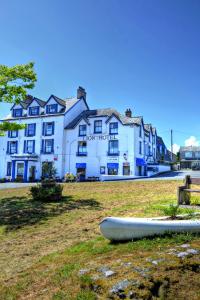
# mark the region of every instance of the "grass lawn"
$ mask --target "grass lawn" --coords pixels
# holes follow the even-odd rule
[[[120,244],[112,244],[100,235],[98,224],[103,217],[110,216],[163,216],[162,208],[171,203],[176,203],[176,189],[181,183],[177,181],[134,182],[80,183],[64,184],[63,201],[59,203],[41,203],[32,201],[28,188],[7,190],[0,190],[0,299],[6,300],[19,299],[71,299],[75,300],[112,299],[151,299],[200,299],[200,255],[188,255],[183,259],[177,257],[176,253],[185,251],[182,244],[189,244],[190,248],[200,251],[200,236],[184,234],[146,239]],[[124,285],[123,291],[115,293],[111,291],[115,285],[123,281]],[[114,272],[112,276],[106,277],[105,270],[110,270]]]

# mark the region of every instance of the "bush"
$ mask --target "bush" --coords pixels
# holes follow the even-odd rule
[[[76,176],[71,173],[66,173],[65,176],[65,181],[68,182],[72,182],[76,181]]]
[[[178,205],[170,204],[169,207],[164,208],[163,210],[165,215],[169,216],[173,219],[175,219],[180,212],[180,209]]]
[[[44,180],[42,183],[32,187],[30,189],[31,194],[34,200],[38,201],[47,202],[56,201],[60,201],[62,197],[63,186],[59,184],[52,180]]]
[[[1,178],[0,181],[0,183],[5,183],[6,182],[6,178]]]

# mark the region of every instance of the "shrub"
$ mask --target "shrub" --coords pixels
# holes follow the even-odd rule
[[[0,183],[5,183],[6,182],[6,178],[1,178],[0,181]]]
[[[178,205],[170,204],[169,207],[164,208],[163,211],[165,215],[169,216],[173,219],[175,219],[177,216],[179,212],[180,214],[180,209]]]
[[[36,186],[32,186],[30,189],[31,194],[34,200],[38,201],[47,202],[56,201],[60,201],[62,197],[62,194],[63,186],[59,184],[52,180],[45,180],[40,184],[39,184]]]
[[[71,173],[66,173],[65,176],[65,181],[68,182],[74,182],[76,180],[76,176]]]

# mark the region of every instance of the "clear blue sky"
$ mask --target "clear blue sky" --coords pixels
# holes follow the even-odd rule
[[[154,124],[167,143],[169,143],[169,128],[175,129],[174,142],[178,144],[184,144],[185,139],[193,134],[200,141],[200,39],[200,0],[70,0],[38,0],[30,1],[0,0],[1,9],[0,24],[0,64],[11,65],[25,63],[31,61],[35,61],[38,80],[36,87],[31,93],[42,99],[47,99],[52,93],[60,97],[72,96],[76,94],[76,88],[80,85],[86,88],[88,95],[88,103],[91,108],[114,107],[122,112],[127,108],[132,108],[135,115],[144,115],[145,122]],[[9,112],[8,105],[0,105],[0,118]]]

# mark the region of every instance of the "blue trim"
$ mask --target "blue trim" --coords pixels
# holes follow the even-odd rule
[[[28,180],[28,161],[26,161],[28,160],[24,161],[24,179],[23,177],[24,182],[27,182]]]
[[[107,163],[107,168],[112,169],[118,169],[119,168],[119,164],[117,163]]]
[[[46,105],[46,113],[49,114],[54,114],[58,113],[58,104],[49,104],[51,105]],[[52,112],[50,112],[50,109],[54,109],[54,111]]]
[[[86,168],[86,163],[76,163],[76,168]]]
[[[118,133],[118,122],[111,122],[109,125],[109,134],[112,135],[117,135]],[[117,132],[113,133],[112,132],[113,129],[117,129]],[[113,126],[112,128],[110,127]]]
[[[26,153],[27,152],[26,141],[25,139],[24,142],[24,151],[22,152]]]
[[[35,106],[33,107],[29,107],[29,115],[32,116],[38,116],[39,114],[39,106]],[[36,108],[36,113],[34,113],[32,112],[34,108],[35,110]]]
[[[36,123],[30,123],[29,125],[28,123],[25,129],[25,136],[30,137],[32,137],[36,135]],[[33,126],[33,133],[30,134],[29,131],[30,130],[29,127],[32,126]]]
[[[23,109],[21,108],[17,108],[19,109],[13,109],[12,114],[12,116],[17,118],[18,117],[22,117]],[[20,110],[20,115],[15,116],[17,115],[16,114],[17,110],[19,112]]]
[[[51,122],[44,122],[43,125],[43,136],[50,136],[54,135],[55,129],[55,122],[53,121]],[[51,133],[49,134],[48,135],[46,131],[47,127],[47,124],[51,124],[52,130],[51,128]]]
[[[101,134],[102,132],[102,120],[95,120],[94,123],[94,134]],[[101,131],[96,131],[96,127],[101,127]],[[95,125],[99,122],[101,123],[101,126],[99,126]]]
[[[11,176],[12,162],[7,162],[7,176]]]
[[[83,124],[85,125],[79,125],[79,133],[79,137],[86,136],[87,129],[87,125]],[[85,132],[85,134],[81,134],[80,132],[83,131]],[[82,129],[81,131],[81,127],[84,127],[86,129]]]
[[[142,158],[136,158],[136,166],[146,166],[146,163],[144,159]]]
[[[14,159],[12,162],[12,179],[10,180],[14,181],[15,179],[15,174],[16,162]]]

